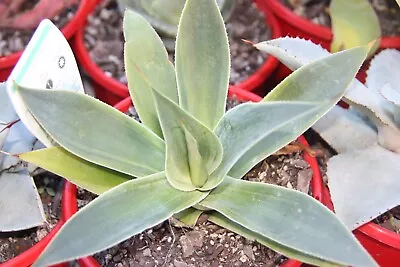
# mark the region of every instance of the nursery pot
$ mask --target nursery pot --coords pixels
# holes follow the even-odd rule
[[[311,182],[311,186],[314,198],[320,201],[322,200],[323,188],[323,182],[320,173],[319,169],[318,164],[315,158],[304,152],[304,158],[309,164],[312,170],[313,174]],[[249,91],[240,88],[236,86],[231,86],[228,92],[228,96],[235,96],[238,100],[245,101],[259,102],[263,98]],[[122,112],[126,112],[132,104],[132,101],[130,97],[128,97],[118,103],[113,107]],[[86,257],[88,258],[78,260],[81,266],[82,267],[99,267],[100,265],[91,257]],[[279,266],[283,267],[299,267],[303,264],[295,260],[290,259]],[[74,214],[77,210],[76,201],[72,203],[74,205],[70,213],[65,214],[68,218]],[[305,136],[299,136],[298,141],[304,145],[308,146],[308,143],[304,137]]]
[[[87,16],[95,6],[99,0],[81,0],[78,8],[74,16],[61,30],[67,40],[70,40],[71,38],[81,26],[85,21]],[[16,64],[22,54],[23,50],[4,57],[0,57],[0,81],[5,81],[9,76],[12,70]]]
[[[298,37],[311,40],[315,43],[320,45],[328,50],[330,50],[333,35],[331,29],[327,27],[319,25],[310,21],[309,20],[298,15],[288,8],[279,0],[262,0],[264,4],[275,16],[281,28],[282,36],[287,36]],[[393,48],[400,49],[400,36],[383,36],[380,45],[379,49]],[[279,64],[277,72],[277,80],[278,82],[288,75],[289,71],[283,64]],[[366,69],[362,67],[357,77],[361,82],[365,82],[366,72],[365,74]]]
[[[372,222],[370,222],[360,227],[353,231],[354,234],[359,241],[369,253],[376,261],[380,267],[388,267],[397,266],[400,262],[400,235],[386,229]],[[323,196],[322,200],[323,204],[332,210],[334,210],[330,194],[328,188],[324,187],[323,192]]]
[[[61,218],[57,224],[46,237],[45,237],[31,248],[25,251],[16,257],[7,261],[3,263],[0,263],[0,267],[27,267],[32,265],[55,235],[70,216],[71,212],[76,205],[76,187],[72,184],[66,180],[63,190],[62,195],[62,201]],[[59,265],[54,265],[54,267],[67,267],[67,264],[57,264]]]
[[[73,40],[72,45],[75,55],[79,64],[92,79],[93,81],[93,88],[97,98],[106,103],[114,105],[123,99],[129,96],[127,84],[126,85],[111,77],[107,76],[104,72],[92,59],[89,54],[89,52],[85,46],[84,41],[85,27],[82,27],[77,33]],[[253,91],[260,87],[264,82],[268,82],[268,78],[272,76],[271,74],[275,71],[279,63],[276,58],[269,56],[262,66],[253,74],[247,79],[236,85],[244,90]],[[279,24],[271,12],[267,8],[263,1],[259,0],[254,0],[260,10],[265,14],[266,20],[266,24],[270,27],[272,34],[272,38],[277,38],[281,36],[281,32]]]

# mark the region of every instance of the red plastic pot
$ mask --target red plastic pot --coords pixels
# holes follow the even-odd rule
[[[85,71],[94,81],[93,86],[97,98],[110,105],[114,105],[123,99],[129,96],[128,89],[126,85],[111,77],[107,76],[104,72],[91,58],[84,44],[84,27],[79,30],[73,40],[72,45],[75,55],[80,66],[82,66]],[[276,69],[279,63],[276,58],[270,56],[262,66],[252,75],[246,80],[237,85],[236,86],[249,91],[253,91],[260,87],[265,82],[266,82],[271,75]],[[272,38],[277,38],[281,36],[281,32],[279,24],[271,12],[267,8],[263,1],[259,0],[254,0],[261,11],[265,13],[266,21],[270,28],[272,33]]]
[[[370,222],[353,231],[353,232],[358,240],[376,261],[380,267],[390,267],[397,266],[400,262],[400,235],[386,229],[374,223]],[[328,188],[324,187],[323,192],[323,196],[322,200],[323,204],[332,210],[334,210],[332,202]]]
[[[280,26],[283,36],[299,37],[312,40],[313,42],[321,45],[329,51],[332,40],[332,32],[330,28],[316,24],[296,14],[278,0],[262,0],[266,6],[275,16]],[[393,48],[400,49],[400,36],[384,36],[381,40],[380,49]],[[282,64],[279,64],[277,72],[277,76],[275,82],[276,83],[280,81],[291,72]],[[365,82],[366,72],[365,74],[366,68],[362,68],[357,77],[360,81]]]
[[[88,15],[93,9],[95,7],[99,0],[81,0],[77,11],[71,21],[62,28],[62,32],[68,41],[82,25],[85,21]],[[19,51],[8,56],[0,57],[0,81],[5,81],[8,77],[14,67],[22,54],[23,51]]]

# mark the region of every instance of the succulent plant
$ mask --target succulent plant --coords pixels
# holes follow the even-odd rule
[[[100,195],[71,218],[63,227],[36,262],[35,266],[45,266],[89,255],[108,248],[173,216],[187,222],[195,222],[202,212],[208,213],[212,221],[269,247],[287,256],[317,265],[377,266],[373,260],[332,212],[307,194],[273,185],[241,180],[244,174],[259,162],[296,138],[335,105],[342,96],[368,53],[370,46],[364,46],[340,52],[300,68],[280,84],[259,103],[242,104],[225,113],[230,63],[228,41],[222,17],[215,0],[187,0],[183,10],[176,41],[175,67],[168,59],[167,53],[155,31],[141,15],[128,10],[124,17],[125,49],[125,62],[130,93],[143,124],[89,96],[72,92],[36,89],[15,81],[9,91],[11,98],[17,98],[56,146],[18,155],[23,159],[69,179],[74,183],[90,191]]]
[[[121,10],[124,12],[126,8],[131,9],[142,15],[144,17],[150,22],[155,29],[164,34],[168,37],[175,37],[177,33],[178,25],[182,10],[185,4],[186,0],[118,0],[119,5]],[[234,9],[235,8],[236,0],[217,0],[218,5],[225,20],[228,20]]]
[[[37,30],[32,40],[26,48],[26,51],[17,64],[6,83],[0,83],[0,150],[7,153],[0,153],[0,232],[20,230],[40,225],[45,221],[45,217],[41,201],[31,174],[36,167],[27,165],[21,160],[10,155],[29,151],[43,147],[43,144],[50,147],[52,143],[33,118],[27,113],[23,106],[16,97],[9,97],[7,90],[11,90],[14,80],[23,85],[29,85],[44,88],[59,89],[60,85],[69,84],[68,89],[83,92],[83,88],[72,52],[61,32],[50,21],[44,21]],[[48,38],[56,41],[43,44],[41,41]],[[45,63],[52,67],[50,69],[38,67]],[[54,67],[62,63],[60,59],[64,59],[62,67]],[[30,75],[25,75],[28,69]],[[68,75],[64,73],[69,72],[73,74]],[[41,141],[40,143],[35,136]]]

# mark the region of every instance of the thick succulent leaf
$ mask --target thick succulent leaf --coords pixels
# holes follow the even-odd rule
[[[190,227],[194,227],[196,224],[198,220],[198,219],[203,212],[204,211],[199,210],[195,208],[189,208],[187,209],[182,211],[178,213],[173,215],[173,216],[181,222]]]
[[[267,247],[276,251],[281,251],[285,255],[290,258],[294,258],[299,260],[305,262],[318,266],[343,266],[334,263],[319,259],[319,258],[308,255],[296,250],[289,248],[261,235],[251,231],[246,228],[235,222],[230,220],[226,217],[217,212],[213,211],[207,213],[208,216],[208,220],[222,227],[238,234],[244,237],[249,240],[256,241],[261,244]]]
[[[397,90],[389,84],[385,84],[381,89],[380,92],[384,98],[396,106],[397,110],[400,106],[400,90]],[[396,124],[399,125],[399,123]]]
[[[335,215],[320,203],[308,195],[292,190],[274,185],[244,181],[227,177],[222,184],[212,191],[199,205],[215,210],[234,222],[280,245],[297,253],[310,256],[310,264],[315,257],[327,263],[332,263],[355,266],[377,266],[373,260]],[[308,262],[304,256],[303,261]],[[278,251],[284,254],[286,251]]]
[[[38,150],[31,152],[19,154],[19,158],[23,160],[34,164],[40,167],[58,175],[64,177],[73,183],[89,191],[98,195],[124,182],[133,178],[133,177],[95,164],[78,157],[64,149],[60,147],[52,147],[50,148]]]
[[[297,37],[296,38],[290,37],[283,37],[267,41],[261,42],[255,45],[256,48],[262,51],[272,55],[276,58],[291,70],[296,70],[302,66],[312,62],[319,59],[329,56],[330,54],[327,50],[309,40],[302,39]]]
[[[221,15],[215,0],[187,0],[181,17],[176,44],[176,53],[175,58],[180,105],[187,111],[210,129],[213,129],[224,114],[227,94],[230,66],[230,59],[227,35]]]
[[[78,156],[93,163],[134,176],[144,176],[164,170],[165,146],[163,140],[145,127],[128,116],[89,96],[66,91],[35,90],[19,87],[18,91],[29,110],[50,136],[65,149]]]
[[[381,32],[379,20],[375,12],[373,7],[368,0],[354,0],[350,1],[346,0],[332,0],[329,9],[332,23],[333,39],[331,45],[331,51],[335,52],[366,44],[380,38]],[[376,42],[371,50],[369,54],[373,55],[379,46],[379,42]]]
[[[400,79],[399,75],[400,71],[400,52],[395,49],[387,49],[382,51],[371,60],[370,67],[367,72],[366,84],[369,89],[375,90],[382,93],[383,96],[388,100],[392,102],[396,102],[400,106],[400,102],[398,96],[400,93]],[[384,93],[390,89],[396,91],[392,93]],[[389,89],[382,91],[387,85],[389,85]]]
[[[318,112],[322,107],[318,104],[309,103],[303,102],[275,102],[271,103],[248,103],[242,104],[228,111],[217,126],[215,132],[222,144],[224,153],[222,162],[212,175],[218,177],[224,176],[228,173],[235,178],[240,178],[255,165],[266,157],[296,138],[311,125],[309,121],[316,122]]]
[[[41,127],[29,112],[27,107],[16,88],[16,84],[26,87],[57,90],[62,89],[83,93],[84,92],[82,83],[78,68],[72,51],[68,43],[63,35],[57,27],[49,20],[43,20],[40,24],[11,74],[7,83],[7,89],[15,109],[19,117],[32,134],[36,136],[41,142],[47,146],[51,146],[54,142]]]
[[[377,143],[377,131],[369,124],[356,112],[352,109],[347,110],[335,105],[324,117],[323,117],[314,124],[312,128],[333,148],[339,153],[365,148],[373,144]]]
[[[162,136],[151,88],[153,88],[166,96],[174,102],[178,104],[178,96],[174,65],[169,61],[167,52],[160,38],[155,31],[145,19],[137,13],[127,10],[124,17],[125,51],[124,56],[129,90],[136,109],[143,123],[154,132],[160,136]]]
[[[13,173],[3,172],[0,175],[0,232],[7,231],[16,231],[34,227],[42,224],[45,220],[45,215],[43,210],[41,201],[32,177],[31,178],[26,170],[21,170],[23,171]]]
[[[345,224],[348,228],[352,230],[372,220],[400,203],[400,185],[399,181],[400,165],[400,155],[387,150],[378,145],[373,145],[367,148],[351,151],[332,157],[328,162],[328,167],[327,174],[329,181],[329,186],[336,214]]]
[[[270,92],[262,101],[304,101],[313,102],[328,101],[335,102],[339,101],[357,73],[369,50],[369,46],[364,46],[351,49],[333,54],[329,54],[325,57],[312,61],[301,67],[296,71],[290,75]],[[346,64],[346,68],[342,67]]]
[[[164,96],[153,90],[155,100],[166,145],[166,165],[165,167],[168,180],[173,186],[181,190],[190,191],[200,187],[205,190],[215,187],[221,181],[223,177],[211,177],[204,185],[196,183],[202,180],[201,175],[207,175],[214,171],[220,163],[222,159],[223,151],[222,146],[215,134],[195,118]]]
[[[149,176],[128,181],[104,193],[84,207],[67,222],[38,259],[34,266],[45,266],[74,259],[95,253],[115,245],[128,238],[164,221],[174,214],[194,205],[204,198],[208,194],[199,191],[185,192],[175,189],[169,185],[164,172]],[[90,227],[81,227],[85,225]]]

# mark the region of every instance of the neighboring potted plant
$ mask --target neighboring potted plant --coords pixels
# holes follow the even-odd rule
[[[88,32],[90,27],[86,26],[86,28],[78,32],[73,44],[73,48],[79,63],[92,79],[94,88],[97,98],[109,104],[114,104],[128,96],[128,90],[125,77],[118,77],[124,75],[123,67],[118,64],[112,64],[113,60],[104,60],[99,56],[97,61],[107,62],[107,64],[113,66],[101,66],[94,61],[93,53],[87,47],[88,39],[93,39]],[[260,87],[271,75],[275,71],[278,64],[277,60],[270,56],[264,63],[260,54],[252,50],[251,46],[246,46],[244,42],[241,49],[237,51],[238,68],[244,69],[238,69],[233,77],[247,73],[244,80],[238,81],[239,77],[235,78],[230,82],[243,89],[253,91]],[[280,29],[276,20],[266,7],[263,2],[257,0],[256,3],[259,10],[265,14],[265,25],[270,29],[271,38],[276,38],[281,36]],[[109,57],[110,50],[118,49],[119,53],[118,58],[122,56],[122,45],[123,41],[120,35],[109,38],[114,41],[106,47],[99,47],[100,54],[103,54],[105,58]],[[255,34],[253,38],[260,38],[264,33],[258,29],[253,27],[250,31],[241,26],[243,36],[238,32],[234,33],[239,36],[232,37],[232,41],[243,38],[251,38],[251,32]],[[252,7],[250,7],[251,14],[243,15],[248,18],[258,17],[254,24],[257,25],[259,17],[263,21],[259,14],[252,14],[260,12]],[[251,52],[257,63],[246,63],[247,58],[240,55]],[[222,1],[221,2],[237,2],[237,7],[243,2],[247,2],[250,0]],[[114,71],[104,71],[109,68],[113,69],[117,68],[119,73],[111,74]],[[171,43],[169,36],[163,39],[166,44]],[[107,23],[108,16],[104,14],[104,23]],[[162,28],[168,28],[169,24],[164,23]],[[237,11],[231,18],[235,16],[241,18]],[[258,65],[250,68],[247,72],[248,65]],[[113,16],[113,25],[118,25]],[[232,27],[238,28],[238,21]],[[93,19],[92,25],[99,24]],[[174,47],[173,41],[168,47]],[[175,0],[180,4],[185,1]],[[96,34],[96,29],[90,29],[92,31]],[[173,56],[173,51],[170,51],[171,57]],[[101,7],[98,12],[101,16]],[[177,15],[173,13],[174,16],[179,16],[179,11]],[[137,2],[144,4],[140,1],[132,1]],[[249,51],[241,52],[244,49]],[[255,35],[260,33],[260,37]],[[119,64],[123,65],[122,60]],[[113,34],[116,31],[112,30]],[[143,1],[144,3],[149,1]]]
[[[306,194],[277,186],[239,179],[258,162],[296,138],[335,105],[351,82],[368,53],[370,46],[363,46],[335,54],[299,69],[278,86],[260,103],[244,103],[225,113],[230,61],[227,34],[215,0],[188,0],[182,13],[177,38],[175,67],[170,61],[160,39],[143,17],[131,11],[125,13],[125,60],[130,92],[142,123],[137,122],[107,105],[87,95],[57,90],[28,89],[29,85],[14,81],[8,92],[27,112],[19,114],[26,125],[27,116],[31,116],[58,146],[18,155],[22,159],[33,163],[66,177],[78,185],[100,195],[70,219],[36,262],[35,266],[44,266],[78,258],[100,251],[161,222],[173,215],[184,210],[191,215],[214,210],[213,214],[227,227],[251,237],[285,255],[313,264],[337,264],[357,266],[376,266],[376,264],[334,214],[314,199]]]
[[[299,16],[282,2],[291,2],[286,0],[264,0],[265,3],[269,8],[277,17],[282,29],[282,34],[294,37],[299,37],[312,40],[315,43],[322,45],[324,48],[329,49],[332,41],[333,35],[331,30],[328,26],[319,25],[304,17]],[[380,45],[380,49],[391,48],[400,48],[400,37],[398,33],[393,36],[389,36],[383,35],[382,41]],[[330,1],[314,1],[321,6],[321,12],[326,12],[326,8]],[[399,14],[399,10],[395,10],[397,6],[393,6],[395,14]],[[386,1],[385,5],[390,5],[390,1]],[[395,0],[392,0],[393,5],[396,5]],[[358,2],[353,0],[347,2]],[[386,11],[390,14],[390,9]],[[393,18],[397,16],[392,14]],[[302,1],[296,1],[299,3]],[[301,2],[307,2],[306,0]]]
[[[317,123],[313,128],[340,154],[331,158],[328,163],[328,184],[333,196],[333,204],[338,215],[351,230],[358,228],[355,232],[357,236],[381,266],[391,266],[400,259],[399,235],[370,222],[379,215],[399,204],[398,195],[387,193],[398,188],[397,174],[399,145],[398,105],[399,99],[398,77],[400,54],[397,50],[389,49],[381,51],[371,62],[371,66],[368,72],[366,87],[356,79],[344,96],[343,100],[353,108],[347,110],[336,107]],[[290,68],[294,70],[315,60],[328,56],[329,52],[310,41],[292,38],[283,38],[263,43],[260,48],[278,58]],[[329,204],[330,200],[329,194],[325,194],[324,203]],[[377,169],[381,170],[378,175]]]
[[[362,41],[351,35],[360,36],[360,33],[365,33],[369,31],[372,33],[381,32],[381,28],[387,28],[391,21],[384,18],[386,14],[391,15],[394,22],[398,18],[394,14],[400,14],[400,9],[396,6],[390,8],[384,7],[386,11],[375,11],[376,2],[373,7],[367,0],[358,0],[348,1],[344,0],[326,1],[315,1],[309,5],[316,5],[315,9],[319,9],[321,13],[325,14],[328,21],[332,29],[325,26],[319,25],[296,14],[286,6],[283,2],[289,3],[291,1],[283,0],[266,0],[265,3],[275,15],[280,23],[281,28],[284,35],[303,38],[314,42],[329,50],[334,43],[335,28],[342,27],[350,27],[354,29],[353,33],[343,31],[343,37],[349,37],[348,46],[352,43]],[[400,36],[387,36],[383,35],[379,44],[379,49],[392,48],[400,49]],[[275,77],[275,83],[279,82],[291,72],[283,65],[279,64]],[[365,82],[367,64],[361,68],[357,76],[360,81]],[[349,19],[354,21],[359,20],[359,25],[350,24],[346,26],[341,23]],[[391,5],[390,1],[396,5],[395,0],[394,0],[383,1],[385,5]],[[377,30],[374,24],[375,21],[380,21],[381,26]],[[300,6],[308,1],[296,1]],[[329,16],[326,12],[329,3]],[[373,29],[365,25],[374,25]],[[332,50],[331,52],[337,51],[337,46]],[[394,26],[391,30],[396,32]],[[345,6],[345,8],[340,8],[340,6]],[[382,26],[384,22],[386,27]]]
[[[8,77],[16,63],[20,57],[23,49],[29,40],[35,29],[41,20],[45,18],[52,18],[56,17],[62,27],[62,31],[68,40],[72,37],[86,19],[87,16],[98,0],[81,0],[53,1],[45,0],[37,1],[37,5],[32,5],[32,1],[20,0],[16,1],[6,0],[0,3],[0,30],[3,39],[9,37],[9,40],[5,40],[4,45],[1,49],[0,60],[0,81],[5,81]],[[77,8],[72,18],[68,18],[68,10],[72,7]],[[61,13],[65,18],[59,17]]]

